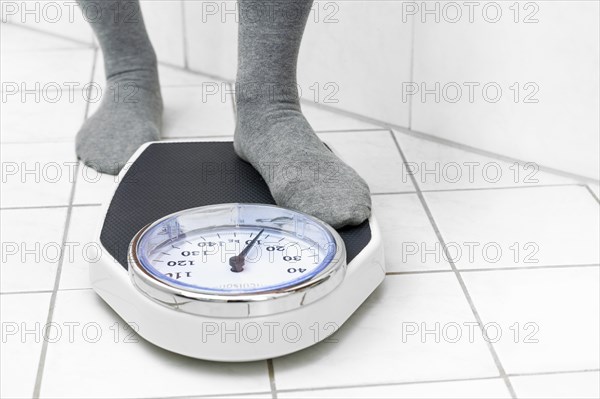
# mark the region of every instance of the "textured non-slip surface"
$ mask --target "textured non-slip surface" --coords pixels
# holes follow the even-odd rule
[[[237,202],[275,204],[267,186],[263,179],[253,167],[239,158],[235,153],[231,142],[177,142],[175,143],[157,143],[149,145],[130,167],[116,191],[108,208],[101,234],[101,243],[107,250],[123,267],[127,269],[127,249],[132,238],[142,227],[166,215],[189,208],[216,204]],[[345,242],[348,263],[369,243],[372,234],[367,220],[360,225],[337,230]]]

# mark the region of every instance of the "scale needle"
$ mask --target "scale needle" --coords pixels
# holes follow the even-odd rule
[[[250,250],[257,241],[261,234],[263,233],[264,229],[262,229],[250,243],[241,251],[239,255],[231,257],[229,260],[230,267],[232,272],[238,273],[243,271],[243,267],[245,263],[245,257]]]

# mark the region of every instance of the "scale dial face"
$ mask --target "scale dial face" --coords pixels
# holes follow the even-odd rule
[[[339,283],[345,271],[345,250],[343,242],[335,230],[317,219],[302,213],[270,205],[235,203],[194,208],[167,216],[142,229],[132,241],[129,256],[129,268],[134,284],[146,294],[164,304],[166,293],[199,301],[218,302],[263,301],[289,295],[316,287],[322,297]]]

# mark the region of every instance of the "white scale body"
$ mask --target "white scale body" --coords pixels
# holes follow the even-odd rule
[[[166,290],[173,293],[161,298],[162,292],[153,299],[147,293],[164,284],[146,276],[143,269],[131,266],[133,244],[128,250],[129,270],[125,269],[104,245],[101,236],[117,188],[103,207],[101,221],[95,237],[102,250],[101,260],[90,264],[90,276],[93,289],[144,339],[167,350],[187,356],[207,360],[233,362],[261,360],[282,356],[311,346],[325,339],[340,328],[343,324],[384,279],[385,270],[382,239],[374,214],[369,218],[370,240],[346,266],[344,245],[335,231],[328,226],[323,231],[323,235],[331,231],[338,241],[338,255],[345,265],[322,273],[321,281],[291,289],[282,297],[277,291],[259,295],[260,301],[252,300],[253,292],[222,301],[216,296],[188,293],[165,285]],[[200,149],[212,145],[222,147],[232,143],[182,142],[163,141],[145,144],[132,157],[127,168],[118,176],[121,185],[126,179],[126,174],[133,169],[138,159],[150,148],[155,152],[163,149],[177,153],[175,146],[195,146]],[[160,157],[160,170],[166,170],[169,162]],[[263,208],[277,212],[276,207]],[[192,307],[197,305],[201,311],[197,312]],[[169,259],[167,253],[159,256]],[[240,204],[231,204],[231,209]],[[200,301],[194,300],[195,296],[200,297]],[[130,185],[135,189],[136,182]]]

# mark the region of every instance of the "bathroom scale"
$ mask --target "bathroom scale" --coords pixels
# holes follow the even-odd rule
[[[92,288],[134,330],[146,340],[167,350],[199,359],[236,362],[274,358],[306,348],[326,339],[338,330],[342,325],[383,280],[385,275],[382,240],[374,214],[360,225],[335,229],[310,215],[276,206],[265,182],[255,169],[235,154],[232,142],[178,141],[148,142],[136,152],[118,176],[119,183],[104,207],[96,238],[101,248],[100,260],[89,265]]]

